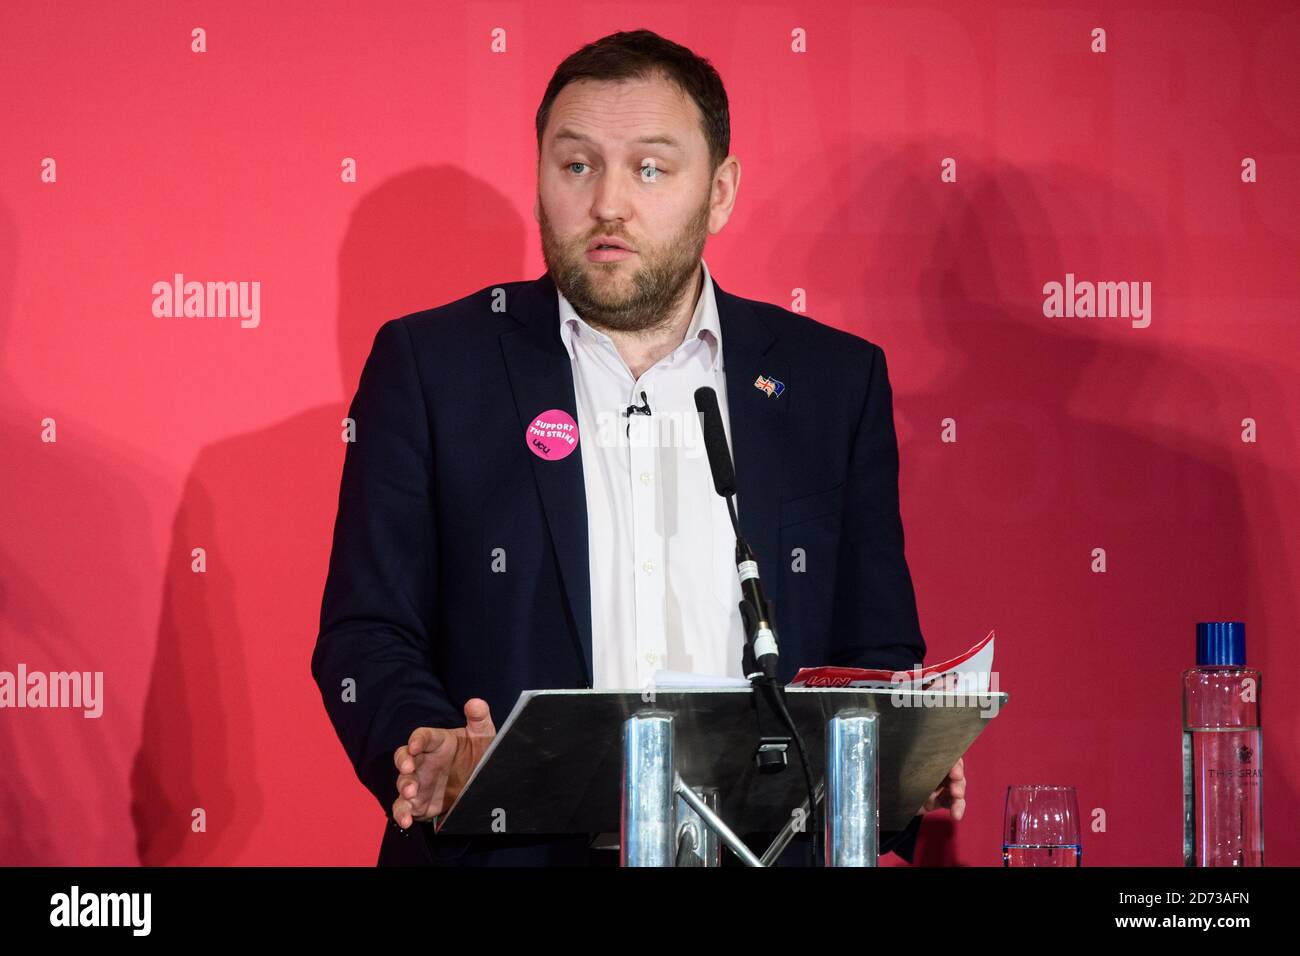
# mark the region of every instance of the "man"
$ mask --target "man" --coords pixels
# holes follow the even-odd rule
[[[781,308],[725,293],[701,258],[707,235],[719,233],[732,214],[741,166],[729,152],[728,105],[722,82],[708,62],[647,30],[608,36],[568,57],[553,76],[538,112],[537,217],[547,272],[537,279],[487,288],[447,305],[389,321],[379,329],[350,411],[357,432],[347,451],[313,670],[329,715],[362,782],[390,815],[379,863],[582,864],[611,860],[585,836],[447,838],[431,825],[453,802],[496,732],[492,716],[507,713],[525,688],[644,688],[659,668],[739,675],[743,639],[731,522],[709,479],[692,398],[696,387],[716,388],[737,470],[737,509],[777,613],[783,680],[804,664],[911,668],[925,656],[897,501],[897,449],[885,355],[876,345]],[[965,806],[961,762],[922,808]]]

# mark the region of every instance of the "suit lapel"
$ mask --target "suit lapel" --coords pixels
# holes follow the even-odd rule
[[[785,462],[786,433],[790,393],[772,398],[754,385],[759,374],[789,383],[786,353],[768,325],[747,300],[724,292],[713,277],[720,326],[733,459],[736,471],[738,516],[744,536],[757,556],[765,590],[775,609],[775,615],[780,621],[780,544],[779,513]]]
[[[520,287],[507,302],[507,312],[522,323],[519,328],[502,334],[500,340],[518,415],[521,441],[526,429],[540,412],[559,408],[578,420],[571,361],[559,335],[559,313],[555,287],[548,273]],[[582,459],[585,436],[580,434],[576,451],[555,462],[528,453],[560,569],[561,578],[573,619],[577,644],[575,648],[583,663],[588,687],[593,681],[591,610],[588,531],[585,483]]]
[[[774,605],[780,600],[779,545],[779,515],[789,394],[771,398],[753,384],[760,374],[789,383],[787,359],[770,327],[746,300],[726,293],[712,277],[721,331],[732,452],[736,470],[738,513],[745,536],[756,553],[765,579],[765,588]],[[520,323],[518,328],[502,334],[500,340],[518,416],[521,435],[537,414],[558,407],[578,419],[571,361],[560,336],[557,292],[548,272],[521,287],[507,300],[507,312]],[[580,435],[576,452],[556,462],[528,455],[546,516],[576,633],[577,648],[590,686],[593,676],[588,521],[582,454],[584,438]]]

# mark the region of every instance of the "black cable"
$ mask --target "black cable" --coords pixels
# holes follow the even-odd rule
[[[802,738],[787,708],[779,686],[763,677],[762,683],[771,696],[773,705],[793,737],[805,780],[810,810],[812,866],[816,867],[821,865],[819,850],[820,838],[819,816],[811,770]]]

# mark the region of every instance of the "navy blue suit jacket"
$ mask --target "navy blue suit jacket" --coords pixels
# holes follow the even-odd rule
[[[587,517],[581,447],[560,461],[542,460],[525,447],[524,429],[538,413],[558,407],[578,419],[571,363],[560,336],[556,289],[548,272],[537,279],[491,286],[449,304],[388,321],[378,330],[350,409],[356,439],[347,445],[319,631],[311,666],[329,716],[358,775],[388,817],[379,863],[585,863],[588,838],[450,838],[421,823],[403,832],[389,815],[397,795],[394,753],[418,726],[462,727],[464,701],[485,698],[499,727],[524,689],[592,686],[592,647]],[[836,665],[907,669],[925,655],[899,511],[897,444],[885,357],[878,345],[785,309],[726,293],[714,279],[743,531],[755,552],[778,623],[781,679],[788,680],[799,666]],[[787,386],[774,398],[753,385],[760,373]],[[508,573],[492,573],[492,557],[504,548]],[[791,569],[795,548],[803,549],[806,570]],[[355,701],[344,701],[343,681],[355,680]]]

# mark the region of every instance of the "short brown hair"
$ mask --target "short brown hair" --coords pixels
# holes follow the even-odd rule
[[[649,79],[658,74],[674,83],[693,99],[702,114],[702,128],[709,151],[712,169],[716,170],[730,152],[730,127],[728,98],[720,76],[710,62],[687,48],[646,29],[611,34],[584,46],[565,59],[552,76],[536,114],[536,131],[539,156],[544,132],[554,100],[568,83],[581,79],[608,80]]]

